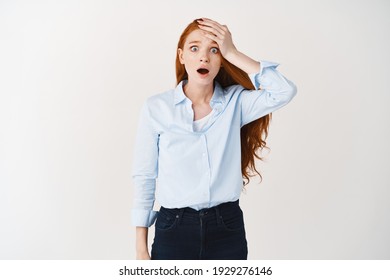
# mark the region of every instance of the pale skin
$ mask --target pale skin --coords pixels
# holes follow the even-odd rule
[[[217,22],[207,18],[203,18],[198,23],[200,29],[192,32],[188,35],[184,44],[183,49],[178,48],[178,53],[181,64],[185,66],[188,76],[188,80],[183,89],[185,94],[192,102],[192,106],[194,113],[194,120],[202,118],[211,112],[212,109],[209,103],[212,97],[214,89],[213,81],[218,73],[222,60],[221,55],[228,61],[244,71],[248,74],[257,73],[260,68],[260,63],[254,60],[237,50],[233,42],[231,34],[226,25],[222,25]],[[136,260],[150,260],[150,255],[148,249],[148,227],[136,227]],[[202,75],[196,71],[200,68],[205,68],[210,71],[206,74]]]

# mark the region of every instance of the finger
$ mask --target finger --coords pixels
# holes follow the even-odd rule
[[[227,32],[222,28],[217,25],[210,23],[199,23],[201,27],[202,26],[212,28],[216,30],[216,32],[217,32],[222,35],[223,34]]]
[[[208,32],[204,32],[204,34],[203,34],[205,37],[210,39],[214,41],[218,44],[219,47],[221,43],[221,40],[214,34],[212,34]]]
[[[227,27],[222,26],[222,25],[217,22],[207,19],[206,19],[202,21],[198,21],[199,24],[206,26],[212,27],[216,29],[219,33],[223,33],[227,31]]]
[[[216,21],[206,18],[200,18],[206,23],[207,22],[208,23],[217,25],[222,26],[221,24],[220,24]]]
[[[227,26],[226,25],[222,25],[222,29],[229,33],[230,33],[230,32]]]
[[[201,18],[204,19],[204,23],[206,24],[208,23],[213,26],[220,29],[221,30],[227,31],[227,32],[229,31],[227,26],[225,25],[223,25],[217,22],[210,19],[205,18]],[[201,23],[202,23],[202,21],[198,21]]]
[[[221,33],[221,32],[214,28],[207,26],[203,25],[199,25],[199,28],[203,30],[207,31],[214,34],[214,35],[218,37],[222,37],[225,35]]]

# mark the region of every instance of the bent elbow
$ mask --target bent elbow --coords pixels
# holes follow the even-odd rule
[[[289,91],[290,100],[294,97],[296,96],[297,92],[297,87],[293,82],[289,81],[288,82],[290,87],[289,88],[288,93]]]
[[[283,97],[285,103],[288,103],[296,96],[297,92],[297,86],[292,82],[288,80],[288,85],[285,90],[284,99]]]

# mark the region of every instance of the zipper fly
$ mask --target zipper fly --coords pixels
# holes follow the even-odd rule
[[[199,259],[202,259],[203,245],[204,241],[203,228],[203,213],[200,213],[200,242],[201,242],[200,246]]]

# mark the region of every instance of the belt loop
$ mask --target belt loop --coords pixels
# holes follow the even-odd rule
[[[221,223],[221,217],[220,213],[219,206],[216,206],[215,209],[216,213],[217,225],[220,225]]]
[[[180,209],[178,216],[178,224],[180,224],[180,222],[181,222],[184,211],[185,208],[180,208],[179,211]]]

